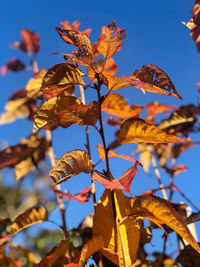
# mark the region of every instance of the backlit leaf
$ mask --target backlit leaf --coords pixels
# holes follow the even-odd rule
[[[157,101],[155,101],[146,105],[145,106],[144,108],[147,108],[147,116],[149,117],[153,117],[158,114],[161,113],[166,113],[164,114],[168,115],[168,111],[172,109],[176,109],[179,107],[175,106],[167,105],[162,104]]]
[[[33,78],[31,78],[27,84],[25,90],[26,88],[27,93],[27,97],[36,99],[37,98],[41,96],[41,93],[40,88],[42,84],[42,81],[46,73],[46,70],[42,69],[40,70],[38,71],[40,72],[35,73]]]
[[[56,26],[56,30],[62,39],[69,44],[71,44],[77,47],[78,47],[78,51],[76,55],[77,59],[78,58],[80,57],[83,61],[89,65],[92,64],[93,60],[93,53],[92,46],[90,40],[87,35],[81,33],[76,31],[70,30],[64,30],[57,27]]]
[[[106,98],[101,106],[102,111],[103,111],[110,114],[124,118],[134,117],[139,115],[140,111],[142,110],[142,106],[136,105],[129,106],[126,101],[122,96],[117,93],[110,93]]]
[[[135,165],[127,170],[119,179],[115,180],[110,180],[102,174],[100,175],[99,173],[95,172],[93,172],[92,177],[92,179],[98,181],[102,183],[105,188],[112,190],[122,190],[128,192],[130,192],[130,188],[132,181],[135,176],[137,172],[137,167],[139,163],[140,162],[136,161]]]
[[[180,215],[170,206],[169,202],[165,200],[155,196],[149,195],[144,195],[146,196],[142,196],[135,198],[130,199],[130,203],[132,208],[132,214],[135,216],[140,216],[145,217],[151,221],[161,226],[162,224],[166,224],[167,225],[175,231],[191,245],[196,251],[200,253],[200,248],[192,235],[189,230],[186,224],[182,219]]]
[[[117,52],[121,49],[122,45],[122,41],[125,39],[126,33],[125,35],[125,31],[123,28],[122,30],[117,27],[115,21],[112,21],[107,27],[103,26],[102,29],[102,33],[99,38],[98,43],[99,43],[97,48],[100,53],[104,56],[106,60],[110,58]]]
[[[168,134],[160,129],[154,125],[147,122],[141,119],[137,118],[130,118],[132,119],[127,119],[121,126],[119,131],[116,134],[117,139],[120,143],[124,144],[131,143],[138,143],[142,142],[149,143],[163,143],[184,142],[184,140],[178,137],[171,135]]]
[[[91,189],[92,188],[88,187],[82,190],[78,193],[74,195],[68,194],[69,193],[64,193],[58,190],[54,189],[51,190],[55,193],[55,194],[63,197],[67,199],[68,200],[69,200],[73,199],[78,201],[82,203],[83,204],[85,204],[89,199],[91,195]]]
[[[99,104],[94,101],[87,105],[83,105],[80,100],[75,97],[71,96],[58,96],[60,97],[53,98],[47,101],[43,104],[41,106],[37,111],[35,115],[35,127],[37,128],[52,129],[50,130],[56,129],[59,125],[64,128],[66,128],[76,123],[80,125],[95,125],[99,117],[100,111]]]
[[[89,35],[92,29],[89,28],[83,31],[81,31],[79,30],[80,24],[81,23],[77,20],[75,21],[71,24],[71,27],[68,21],[61,22],[60,24],[63,28],[65,30],[69,30],[78,31],[80,33],[87,35],[89,38]]]
[[[73,150],[69,152],[68,152],[59,159],[58,160],[55,165],[52,169],[49,174],[50,176],[54,181],[54,182],[59,183],[65,181],[74,176],[82,172],[87,173],[91,173],[93,169],[92,163],[88,154],[84,150],[80,150],[76,149],[78,150]],[[61,176],[61,181],[60,179]]]
[[[190,21],[186,23],[184,21],[183,24],[187,27],[188,27],[190,31],[190,35],[191,35],[196,45],[198,52],[200,52],[200,26],[195,24],[192,18]]]
[[[18,216],[16,218],[11,225],[11,233],[7,236],[3,238],[0,239],[0,245],[2,245],[6,240],[14,235],[18,232],[36,223],[40,223],[48,220],[48,213],[46,209],[44,207],[40,206],[41,207],[34,207],[27,210]]]
[[[83,84],[85,84],[82,78],[83,72],[76,66],[72,64],[66,63],[59,63],[50,68],[47,72],[43,79],[42,83],[41,90],[46,98],[49,98],[54,97],[60,94],[64,91],[71,93],[75,92],[74,91],[74,85],[79,84],[85,85]]]

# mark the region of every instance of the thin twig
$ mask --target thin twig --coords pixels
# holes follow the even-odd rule
[[[151,154],[151,159],[155,174],[158,181],[159,185],[161,189],[162,194],[164,199],[166,200],[168,199],[166,191],[164,188],[164,186],[161,181],[161,179],[160,172],[159,172],[155,158],[153,154]]]

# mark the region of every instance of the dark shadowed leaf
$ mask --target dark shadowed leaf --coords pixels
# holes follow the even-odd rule
[[[185,142],[187,143],[179,144],[174,144],[171,150],[171,157],[175,159],[179,157],[182,153],[191,147],[196,146],[194,145],[200,144],[200,142]]]
[[[123,28],[122,30],[117,27],[115,21],[112,21],[107,27],[103,26],[102,29],[102,33],[99,38],[98,43],[99,43],[97,49],[105,58],[106,60],[110,58],[117,52],[121,49],[122,45],[122,41],[125,39],[126,33],[125,35],[125,31]]]
[[[3,77],[8,71],[18,72],[23,70],[27,67],[17,58],[12,58],[14,59],[9,60],[5,66],[0,67],[0,73]]]
[[[52,179],[57,183],[63,182],[76,175],[82,172],[87,173],[91,173],[93,169],[92,163],[90,159],[90,156],[83,150],[82,150],[76,149],[78,150],[73,150],[69,152],[68,152],[59,159],[58,160],[55,165],[52,169],[49,174]]]

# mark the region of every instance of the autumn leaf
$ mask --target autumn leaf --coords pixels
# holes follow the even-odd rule
[[[38,134],[36,135],[32,135],[30,136],[26,139],[22,139],[19,144],[15,146],[11,146],[0,152],[0,169],[7,167],[15,167],[16,176],[17,180],[19,179],[26,174],[31,170],[36,167],[39,162],[43,160],[49,144],[45,138]]]
[[[166,119],[162,120],[160,124],[159,123],[158,128],[164,130],[168,133],[170,134],[174,134],[179,133],[177,134],[187,135],[187,133],[193,131],[193,127],[196,121],[196,117],[195,117],[193,109],[193,105],[185,105],[187,106],[182,106],[177,110],[172,113],[168,119]]]
[[[42,95],[41,91],[40,90],[42,83],[42,81],[46,73],[46,70],[42,69],[40,70],[36,73],[34,75],[32,79],[31,77],[27,84],[25,89],[27,92],[27,97],[34,99],[36,99]]]
[[[123,28],[122,30],[117,27],[115,21],[112,21],[107,27],[103,26],[102,29],[102,33],[99,38],[98,43],[99,43],[97,49],[105,58],[106,60],[112,57],[116,52],[120,51],[120,50],[122,46],[122,42],[125,38],[126,34],[125,35],[125,31]]]
[[[11,233],[8,235],[0,239],[0,245],[1,245],[8,240],[7,239],[13,236],[18,232],[36,223],[40,223],[48,220],[48,213],[46,209],[44,207],[40,206],[41,207],[34,207],[27,210],[21,214],[17,216],[15,220],[12,223],[10,227],[11,227]]]
[[[190,34],[192,37],[194,41],[197,48],[198,52],[200,52],[200,26],[195,24],[192,18],[191,20],[187,22],[183,22],[184,25],[188,28],[189,28],[190,32]]]
[[[102,174],[95,172],[92,173],[92,179],[98,181],[102,183],[105,188],[112,190],[122,190],[130,193],[130,188],[132,181],[135,176],[137,172],[137,167],[139,163],[140,162],[136,161],[135,165],[127,170],[119,179],[115,180],[110,180]]]
[[[69,250],[70,243],[69,245],[69,239],[67,240],[63,240],[55,247],[50,251],[48,255],[37,264],[36,267],[52,267],[56,265],[57,266],[65,266],[63,265],[69,263],[70,259]]]
[[[146,143],[139,143],[136,148],[133,152],[133,154],[140,153],[140,158],[139,158],[141,163],[142,163],[144,171],[148,173],[149,171],[149,167],[151,163],[152,154],[154,150],[154,148],[152,144]]]
[[[101,110],[106,113],[121,117],[122,118],[126,118],[138,116],[140,112],[143,108],[142,106],[136,105],[129,106],[126,101],[122,96],[117,93],[110,93],[103,102],[101,106]]]
[[[195,4],[192,9],[192,14],[193,20],[196,25],[200,26],[200,4],[199,0],[196,0]]]
[[[148,91],[146,92],[157,93],[167,95],[171,95],[179,98],[182,99],[182,98],[178,93],[175,88],[172,82],[166,73],[156,66],[151,64],[143,66],[140,70],[138,70],[134,71],[131,75],[130,77],[125,76],[119,77],[106,74],[103,75],[104,79],[103,81],[108,90],[114,90],[126,87],[128,87],[132,86],[137,88],[143,91],[143,92]]]
[[[17,42],[12,43],[11,46],[12,47],[24,51],[28,54],[33,53],[37,54],[38,53],[40,49],[39,40],[39,35],[35,33],[34,32],[27,29],[22,29],[21,32],[22,41],[21,43]]]
[[[176,259],[176,263],[177,262],[183,266],[186,267],[191,267],[196,266],[196,267],[200,266],[200,256],[198,252],[193,249],[190,245],[186,246],[185,246],[183,250],[180,250],[180,252]]]
[[[71,25],[71,27],[68,21],[61,22],[60,24],[64,30],[67,30],[78,31],[79,33],[87,35],[89,38],[89,35],[92,30],[92,29],[89,28],[83,31],[81,31],[79,30],[80,24],[81,23],[78,20],[74,21]]]
[[[68,63],[59,63],[50,68],[47,72],[43,79],[42,83],[41,90],[46,98],[51,98],[63,93],[63,91],[69,92],[70,94],[74,92],[74,87],[76,84],[80,84],[84,85],[85,84],[82,78],[84,74],[78,67],[72,64]]]
[[[171,175],[176,175],[182,173],[182,172],[187,170],[187,167],[185,165],[181,164],[180,164],[176,166],[173,166],[171,169],[165,166],[163,167],[165,171]]]
[[[3,77],[8,71],[17,72],[24,70],[27,67],[17,58],[12,58],[14,59],[9,60],[5,66],[0,67],[0,73]]]
[[[59,125],[64,128],[66,128],[76,123],[80,125],[90,125],[94,126],[98,120],[100,111],[99,104],[94,101],[87,105],[83,105],[80,100],[75,97],[71,96],[60,96],[51,99],[42,104],[37,111],[35,115],[35,128],[41,128],[53,130],[57,128]]]
[[[200,248],[198,244],[190,232],[186,224],[182,219],[180,215],[170,206],[169,202],[165,200],[155,196],[149,195],[146,195],[130,199],[130,204],[132,208],[132,215],[130,216],[140,216],[145,217],[149,220],[155,222],[158,226],[162,226],[164,224],[168,225],[171,228],[175,231],[191,245],[196,251],[200,253]]]
[[[178,109],[178,107],[177,106],[167,105],[162,104],[157,101],[155,101],[153,102],[148,104],[143,107],[146,108],[147,108],[147,117],[153,117],[158,114],[161,113],[166,113],[164,114],[168,115],[168,111],[172,109]]]
[[[62,39],[69,44],[71,44],[77,47],[78,47],[78,52],[76,53],[76,57],[78,58],[80,57],[86,64],[91,65],[93,61],[93,53],[92,46],[90,40],[87,35],[81,33],[76,31],[70,30],[66,30],[56,27],[56,30]]]
[[[87,173],[91,173],[93,169],[92,163],[90,159],[90,156],[83,150],[76,149],[78,150],[73,150],[65,154],[59,159],[58,160],[55,165],[52,169],[49,174],[55,183],[60,183],[66,181],[70,178],[82,172]],[[61,176],[61,181],[60,179]]]
[[[83,204],[85,204],[89,199],[91,195],[91,189],[92,188],[88,187],[82,190],[78,193],[74,195],[68,194],[69,193],[64,193],[58,190],[54,189],[52,189],[53,193],[55,193],[55,194],[63,197],[67,199],[68,200],[69,200],[73,199],[78,201],[82,203]]]
[[[194,145],[200,144],[200,142],[186,142],[182,144],[174,144],[171,150],[171,157],[175,159],[176,159],[185,151],[191,147],[196,146]]]
[[[171,135],[168,134],[160,129],[154,125],[147,122],[142,119],[138,118],[130,118],[132,119],[127,119],[121,126],[119,131],[116,134],[117,139],[121,144],[134,143],[138,143],[142,142],[149,143],[167,143],[180,142],[184,142],[184,140],[178,137]],[[112,149],[112,145],[110,148]]]

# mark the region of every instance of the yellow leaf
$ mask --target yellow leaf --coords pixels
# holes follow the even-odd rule
[[[88,105],[83,105],[80,100],[75,97],[71,96],[58,96],[60,97],[50,99],[43,104],[37,111],[35,115],[35,127],[37,128],[52,129],[50,130],[56,129],[59,125],[64,128],[66,128],[76,123],[80,125],[95,125],[99,117],[100,111],[99,104],[94,101]]]
[[[120,50],[122,46],[122,42],[125,38],[126,34],[125,35],[125,31],[123,28],[122,30],[117,27],[115,22],[113,21],[106,27],[102,27],[102,33],[99,38],[98,43],[99,43],[97,49],[103,56],[107,59],[111,58],[114,54]]]
[[[44,94],[45,97],[48,98],[54,97],[60,94],[64,91],[68,91],[69,93],[73,93],[75,84],[80,84],[84,85],[85,84],[81,76],[85,74],[76,66],[72,64],[68,63],[59,63],[50,68],[47,72],[43,79],[42,84],[41,90]]]
[[[175,231],[191,245],[196,251],[200,253],[200,248],[198,244],[190,232],[186,224],[178,213],[170,206],[169,202],[165,200],[155,196],[149,195],[145,195],[139,197],[130,199],[130,204],[132,208],[132,215],[138,217],[138,216],[145,217],[159,225],[165,224],[167,225]]]
[[[88,173],[92,172],[93,168],[90,158],[89,154],[84,151],[85,150],[80,150],[76,149],[78,150],[73,150],[65,154],[60,158],[52,169],[49,174],[50,176],[54,181],[54,182],[59,183],[65,181],[74,176],[82,172],[87,173]],[[64,179],[60,180],[60,177]]]
[[[34,75],[34,78],[31,78],[27,84],[25,90],[26,88],[27,94],[27,96],[31,98],[36,98],[40,96],[41,94],[40,88],[42,83],[42,81],[46,73],[46,70],[42,69],[39,72]]]
[[[154,125],[147,122],[141,119],[137,118],[130,118],[132,119],[127,119],[121,126],[119,131],[116,134],[118,141],[123,144],[132,143],[136,142],[137,143],[143,142],[150,143],[163,143],[184,142],[184,140],[178,137],[171,135],[168,134],[160,129]]]

